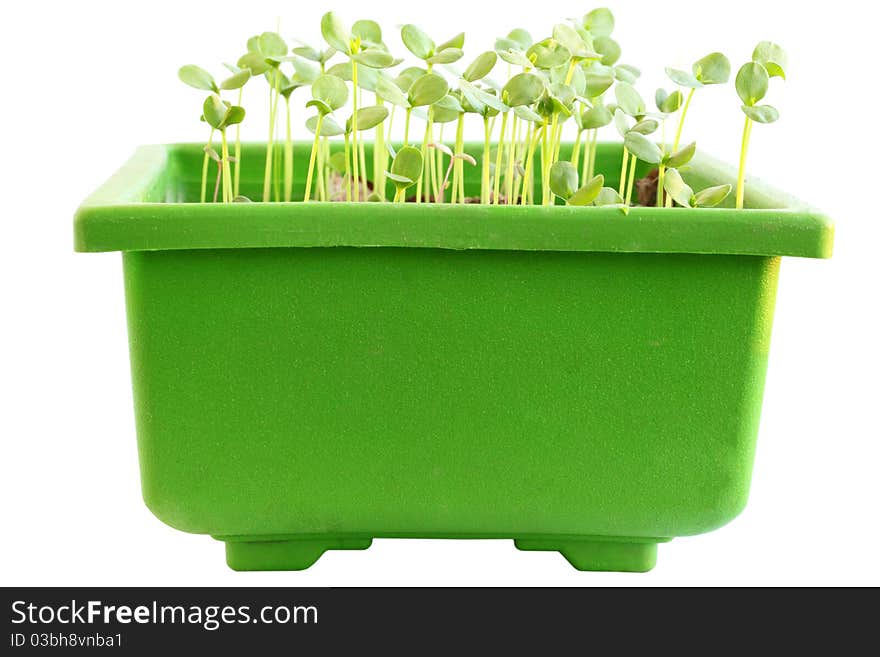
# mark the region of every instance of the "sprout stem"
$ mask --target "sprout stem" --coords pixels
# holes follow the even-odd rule
[[[490,174],[489,176],[490,158],[490,137],[491,139],[490,122],[488,116],[484,116],[484,144],[482,169],[481,192],[481,204],[488,204],[489,198]]]
[[[513,204],[513,188],[514,168],[515,152],[518,134],[518,123],[516,114],[513,114],[511,137],[507,152],[507,166],[505,178],[505,186],[506,204]],[[502,146],[499,143],[499,148]]]
[[[594,177],[595,173],[595,163],[597,151],[598,133],[598,129],[593,129],[592,134],[591,147],[589,161],[589,165],[585,179],[588,181]]]
[[[226,133],[225,129],[221,129],[222,151],[221,159],[222,163],[223,180],[222,184],[223,190],[223,199],[224,203],[231,202],[233,198],[232,191],[232,183],[230,166],[229,161],[229,153]]]
[[[346,197],[346,201],[351,201],[352,197],[352,180],[350,164],[351,160],[350,137],[350,133],[346,131],[344,141],[345,178]]]
[[[684,123],[690,103],[696,89],[695,88],[691,88],[687,96],[686,100],[682,109],[677,129],[675,138],[672,149],[672,152],[678,151]]]
[[[310,155],[309,165],[306,182],[306,186],[304,194],[304,202],[308,202],[310,200],[311,188],[315,163],[316,155],[319,147],[319,143],[323,118],[323,114],[319,113],[315,128],[315,135]]]
[[[374,189],[380,196],[383,200],[385,197],[385,168],[387,161],[385,157],[386,152],[384,140],[384,121],[376,126],[374,133],[373,172],[372,178],[374,185]],[[384,106],[384,101],[376,94],[376,104],[380,106]]]
[[[627,166],[628,162],[629,154],[626,148],[624,148],[623,151],[622,167],[621,170],[619,188],[618,192],[621,197],[624,197],[625,188],[627,176]]]
[[[737,182],[736,199],[736,209],[744,209],[745,175],[745,167],[748,151],[752,122],[748,115],[745,120],[743,132],[740,158]]]
[[[404,139],[404,147],[409,145],[409,131],[412,108],[408,107],[406,110],[405,124]]]
[[[358,69],[357,62],[352,59],[352,81],[353,87],[352,100],[353,104],[352,123],[352,133],[351,137],[352,145],[352,163],[354,183],[354,200],[358,201],[360,196],[359,191],[360,185],[359,164],[358,135]]]
[[[237,123],[235,130],[235,144],[234,151],[235,157],[234,168],[233,191],[235,196],[239,196],[239,192],[241,157],[241,147],[240,132],[241,124]],[[238,106],[242,106],[243,90],[243,86],[239,88],[238,101]]]
[[[504,149],[504,144],[508,112],[503,112],[501,120],[500,135],[496,152],[493,187],[493,196],[491,200],[492,204],[499,205],[502,157]]]
[[[206,193],[207,175],[210,157],[206,149],[204,154],[202,170],[200,203],[206,203]],[[214,130],[212,126],[207,144],[208,149],[212,147]]]
[[[533,202],[534,192],[533,172],[534,166],[534,156],[538,141],[540,137],[540,133],[543,127],[539,128],[536,124],[532,124],[529,137],[529,143],[525,167],[525,172],[523,180],[523,190],[521,200],[521,206]]]
[[[571,159],[571,163],[577,170],[579,163],[579,157],[583,132],[582,128],[577,130],[576,140],[573,149]],[[589,152],[587,152],[584,159],[588,159],[589,156]]]
[[[416,186],[416,203],[422,203],[423,189],[426,197],[425,201],[427,202],[429,194],[427,188],[429,185],[430,165],[428,155],[428,148],[429,138],[431,135],[433,127],[433,114],[430,106],[428,109],[428,117],[425,128],[421,151],[423,165],[423,169]]]
[[[293,147],[291,127],[291,119],[290,102],[289,97],[285,97],[286,107],[286,134],[284,154],[284,200],[289,203],[292,199],[293,179]]]
[[[267,203],[270,199],[272,175],[273,153],[273,143],[275,128],[275,113],[276,105],[275,98],[276,94],[274,84],[269,91],[269,104],[270,108],[269,117],[269,133],[267,142],[262,201]]]
[[[626,191],[626,196],[623,203],[628,206],[631,202],[635,175],[638,158],[634,155],[632,155],[630,169]]]

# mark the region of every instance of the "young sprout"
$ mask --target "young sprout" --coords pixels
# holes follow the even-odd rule
[[[311,151],[304,198],[305,203],[310,200],[311,187],[316,156],[325,118],[334,111],[342,107],[348,100],[348,89],[344,81],[334,76],[327,74],[323,74],[316,79],[311,88],[312,99],[305,106],[310,107],[315,107],[318,113],[314,126],[314,139]]]
[[[658,88],[655,94],[655,103],[660,114],[662,130],[661,147],[665,158],[666,152],[666,121],[668,116],[679,110],[683,102],[683,96],[680,90],[675,90],[671,94],[662,88]],[[661,163],[658,170],[656,200],[655,203],[656,207],[660,207],[664,205],[663,190],[663,184],[665,172],[665,165]]]
[[[403,146],[396,154],[393,160],[391,170],[385,173],[387,177],[395,186],[396,190],[394,202],[403,202],[405,191],[421,179],[423,166],[423,159],[420,151],[413,146]]]
[[[425,62],[427,75],[431,75],[434,64],[449,64],[459,60],[463,56],[464,34],[460,33],[438,46],[424,31],[412,24],[406,24],[401,27],[401,39],[408,50],[414,55]],[[427,103],[427,120],[421,151],[425,165],[423,173],[423,179],[418,180],[416,194],[416,203],[421,202],[423,195],[423,188],[426,190],[424,196],[429,197],[427,190],[430,183],[431,172],[435,170],[429,161],[428,144],[433,142],[433,114],[432,103]]]
[[[178,76],[181,81],[193,88],[219,94],[219,89],[212,75],[202,68],[195,65],[184,65],[178,71]],[[200,202],[204,203],[206,200],[206,190],[208,169],[214,133],[214,128],[212,127],[204,152],[201,180],[200,197]]]
[[[617,102],[617,109],[614,117],[617,129],[624,138],[624,143],[619,193],[624,199],[625,203],[629,203],[632,196],[636,167],[638,158],[634,156],[630,157],[630,153],[626,140],[630,133],[644,135],[653,133],[658,127],[657,121],[647,117],[645,102],[633,86],[625,82],[619,82],[614,89]],[[631,126],[627,117],[634,120],[635,124]],[[628,165],[630,170],[627,176]]]
[[[381,31],[374,21],[359,21],[351,32],[334,12],[328,12],[321,18],[321,32],[326,42],[332,47],[349,58],[353,88],[352,95],[352,120],[354,125],[360,125],[357,119],[359,100],[358,64],[374,69],[386,68],[400,63],[381,45]],[[353,130],[352,135],[352,166],[355,194],[354,200],[359,200],[361,183],[360,160],[360,150],[358,146],[358,130]]]
[[[741,108],[745,116],[745,121],[742,138],[736,193],[736,207],[741,210],[744,206],[745,180],[745,166],[753,122],[764,123],[772,123],[779,119],[779,113],[774,106],[757,104],[767,95],[770,77],[779,77],[785,80],[785,69],[787,65],[787,57],[783,49],[777,45],[766,41],[758,44],[753,53],[751,62],[744,64],[737,74],[735,82],[736,91],[743,104]]]
[[[462,157],[464,153],[463,130],[466,111],[462,102],[462,108],[457,117],[455,146],[454,155],[450,163],[453,167],[452,200],[453,204],[458,200],[464,204],[464,173],[463,162],[467,161]],[[465,70],[461,77],[463,81],[473,84],[487,77],[494,68],[497,62],[498,56],[495,51],[486,51],[477,56]],[[461,91],[459,97],[461,103]]]
[[[662,149],[644,135],[634,129],[626,133],[624,145],[626,150],[632,154],[634,160],[641,160],[658,167],[658,178],[657,183],[660,190],[664,189],[665,175],[665,169],[670,168],[677,169],[687,164],[693,157],[696,151],[696,143],[694,142],[672,153],[667,153],[664,148]],[[658,192],[657,208],[661,206],[662,192]]]
[[[665,180],[665,189],[670,198],[680,205],[687,208],[708,208],[716,206],[725,200],[730,193],[732,188],[730,184],[709,187],[695,193],[692,188],[684,182],[677,168],[669,168]]]
[[[531,73],[519,73],[511,78],[504,86],[501,91],[501,100],[507,108],[528,107],[535,103],[544,91],[544,81],[538,75]],[[515,153],[515,146],[517,139],[517,114],[514,113],[512,137],[507,146],[507,166],[505,195],[508,203],[513,203],[513,180]],[[505,145],[505,133],[508,111],[502,111],[501,116],[501,124],[500,133],[496,155],[493,201],[497,206],[499,202],[502,155]]]
[[[695,91],[699,88],[706,86],[726,83],[730,76],[730,63],[727,57],[719,52],[713,52],[700,59],[693,64],[691,73],[678,69],[666,68],[666,72],[672,81],[682,87],[689,89],[680,114],[678,125],[672,147],[673,152],[678,150],[683,129],[688,110]],[[666,198],[666,207],[671,207],[672,198]]]
[[[445,184],[443,180],[443,157],[448,154],[451,158],[450,165],[455,161],[454,155],[450,149],[443,144],[443,132],[444,126],[457,120],[465,112],[457,93],[451,92],[432,105],[433,124],[440,125],[440,133],[437,141],[429,143],[429,155],[427,163],[430,167],[428,178],[430,182],[430,189],[426,194],[437,202],[441,203],[445,202]]]
[[[351,135],[353,142],[353,137],[356,132],[360,132],[372,129],[381,124],[387,117],[389,113],[387,108],[381,105],[375,105],[373,106],[361,107],[356,117],[354,114],[346,121],[344,133],[346,148],[348,151],[349,139]],[[366,200],[366,183],[356,179],[355,184],[359,189],[354,196],[355,200],[359,199]]]
[[[221,135],[222,150],[221,155],[222,179],[222,192],[223,202],[231,202],[234,198],[230,165],[230,159],[226,130],[228,126],[241,123],[245,115],[244,109],[239,106],[234,106],[227,102],[221,100],[220,96],[212,92],[203,103],[203,118],[213,129],[219,131]]]
[[[491,139],[491,130],[490,119],[510,109],[494,94],[494,90],[485,90],[463,79],[460,82],[460,90],[462,98],[462,107],[467,112],[479,114],[483,118],[484,138],[481,173],[481,188],[480,201],[482,205],[490,203]]]
[[[600,174],[590,179],[584,185],[579,187],[579,177],[577,168],[568,161],[556,161],[550,169],[550,190],[568,205],[577,206],[584,206],[592,204],[599,196],[604,184],[604,176]]]
[[[264,75],[269,83],[269,134],[267,142],[262,201],[266,202],[270,200],[274,158],[274,141],[280,81],[280,63],[289,51],[282,37],[274,32],[265,32],[260,35],[248,38],[247,47],[248,52],[239,59],[236,65],[240,68],[248,68],[253,76]]]
[[[234,65],[228,64],[224,64],[233,74],[220,83],[220,89],[227,90],[238,89],[238,98],[237,105],[242,106],[243,92],[244,87],[251,77],[251,71],[246,68],[242,69]],[[233,190],[236,197],[239,197],[241,150],[240,124],[236,124],[235,133],[233,184]]]

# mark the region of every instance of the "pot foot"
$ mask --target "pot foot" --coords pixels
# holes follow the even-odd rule
[[[653,539],[598,537],[586,537],[582,539],[515,539],[514,543],[518,549],[526,551],[558,551],[576,570],[587,571],[647,572],[656,565],[657,543],[669,539]]]
[[[290,571],[305,570],[311,566],[328,550],[362,550],[370,547],[372,538],[313,538],[248,541],[244,540],[226,540],[226,560],[229,567],[237,571]]]

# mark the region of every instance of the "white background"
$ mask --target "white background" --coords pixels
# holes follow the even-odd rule
[[[750,505],[736,521],[714,533],[661,545],[657,569],[646,575],[576,572],[556,553],[519,553],[509,541],[377,540],[367,552],[329,552],[304,573],[234,573],[226,568],[221,543],[171,530],[153,517],[140,500],[119,254],[73,254],[70,222],[77,204],[119,166],[138,144],[204,139],[198,117],[201,95],[175,79],[180,64],[196,62],[222,76],[221,61],[235,60],[248,36],[281,25],[282,34],[319,43],[319,15],[332,8],[353,22],[364,3],[223,2],[32,2],[5,7],[0,29],[3,68],[0,117],[5,137],[0,159],[3,200],[0,212],[0,382],[0,495],[3,535],[0,545],[0,583],[7,585],[671,585],[880,584],[878,509],[880,498],[878,264],[877,130],[871,119],[877,108],[875,21],[864,2],[617,2],[614,8],[625,58],[645,71],[639,89],[650,99],[666,65],[682,68],[714,49],[727,53],[737,69],[760,39],[779,41],[791,58],[789,81],[774,80],[768,100],[782,111],[779,124],[754,128],[749,170],[830,213],[837,221],[836,251],[831,261],[787,259],[783,264]],[[420,24],[440,41],[464,29],[467,61],[515,25],[543,37],[559,19],[582,15],[592,5],[564,0],[548,3],[502,3],[448,0],[442,3],[373,2],[368,16],[382,22],[390,48],[403,52],[394,26],[407,21]],[[735,161],[742,119],[732,86],[697,92],[684,140],[697,139],[702,149]],[[264,138],[262,105],[244,134],[252,139]]]

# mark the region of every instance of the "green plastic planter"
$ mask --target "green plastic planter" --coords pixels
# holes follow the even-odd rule
[[[365,549],[374,537],[512,538],[521,550],[559,550],[577,569],[646,571],[655,564],[657,543],[712,530],[732,520],[746,504],[761,406],[780,256],[830,257],[833,231],[829,219],[754,181],[748,186],[747,210],[634,208],[627,216],[613,208],[507,207],[361,203],[209,204],[188,203],[198,197],[201,145],[145,146],[76,212],[75,245],[78,251],[122,251],[143,499],[159,519],[180,530],[211,535],[226,543],[228,565],[241,570],[308,568],[326,549]],[[687,179],[697,187],[733,180],[732,169],[699,155]],[[261,149],[256,145],[244,149],[242,192],[258,199],[262,170]],[[599,148],[598,167],[615,187],[621,146],[607,143]],[[298,144],[295,159],[300,190],[309,147]],[[467,193],[475,193],[480,170],[473,167]]]

